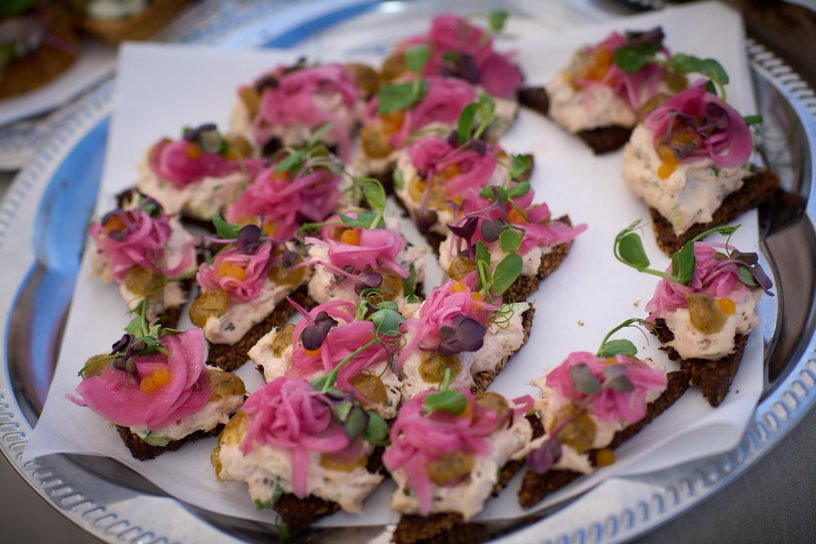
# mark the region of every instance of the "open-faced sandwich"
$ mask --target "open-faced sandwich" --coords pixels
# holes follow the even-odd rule
[[[368,411],[334,388],[328,379],[320,389],[301,378],[280,377],[257,389],[246,401],[241,411],[232,418],[220,435],[218,445],[212,453],[212,461],[218,479],[243,481],[247,483],[250,497],[258,508],[275,508],[290,534],[299,533],[320,517],[342,510],[354,514],[361,513],[363,500],[371,494],[384,478],[381,474],[381,448],[376,447],[388,440],[388,425],[374,412]]]
[[[396,164],[392,174],[394,191],[400,203],[409,214],[432,247],[437,248],[448,232],[448,225],[453,224],[467,190],[479,191],[490,185],[504,186],[512,180],[518,181],[529,178],[533,164],[531,155],[510,155],[497,144],[484,141],[485,132],[496,117],[495,101],[483,93],[476,101],[466,106],[459,117],[456,129],[440,135],[420,136],[396,154]]]
[[[574,55],[569,64],[550,81],[546,88],[528,89],[519,94],[521,102],[547,115],[567,131],[579,137],[598,155],[619,149],[627,142],[643,108],[659,95],[676,92],[686,88],[687,80],[679,71],[687,71],[685,66],[675,60],[663,44],[664,35],[660,27],[644,32],[613,33],[600,43],[582,48]]]
[[[394,301],[404,314],[412,313],[425,277],[425,249],[409,244],[399,230],[397,218],[384,217],[386,197],[383,187],[376,179],[363,180],[362,190],[366,199],[367,209],[348,210],[344,213],[331,217],[325,222],[306,225],[309,229],[319,228],[319,236],[304,238],[307,245],[307,260],[301,265],[314,265],[314,271],[309,282],[309,295],[316,302],[320,303],[332,300],[343,300],[355,303],[362,297]]]
[[[190,308],[189,313],[192,322],[203,329],[209,344],[207,363],[228,370],[233,370],[245,362],[250,348],[266,333],[285,322],[294,310],[286,299],[290,294],[294,300],[302,303],[306,298],[307,267],[297,267],[301,259],[302,249],[293,242],[278,242],[266,236],[256,224],[242,227],[224,222],[216,215],[216,221],[219,238],[212,243],[224,244],[212,259],[200,266],[196,279],[201,292]]]
[[[390,191],[391,174],[398,157],[397,153],[418,136],[434,134],[446,137],[451,129],[455,128],[464,109],[480,95],[478,89],[461,79],[436,76],[422,77],[422,71],[430,56],[428,46],[418,45],[410,48],[404,53],[406,66],[410,74],[400,78],[397,82],[381,87],[376,95],[368,104],[363,121],[364,125],[360,134],[361,153],[355,158],[355,168],[359,173],[379,178]],[[481,135],[485,139],[494,141],[505,132],[517,115],[517,105],[515,101],[498,98],[492,99],[484,93],[484,98],[478,102],[483,106],[477,110],[475,105],[469,115],[470,125],[478,117],[482,124]]]
[[[47,2],[40,0],[17,0],[0,3],[0,100],[26,93],[47,84],[65,72],[74,62],[77,56],[78,40],[69,15],[63,7],[55,2]]]
[[[468,389],[448,388],[451,372],[448,368],[440,391],[425,391],[404,404],[390,432],[391,445],[386,448],[383,461],[398,487],[391,497],[391,508],[402,515],[392,540],[399,544],[413,544],[455,534],[460,537],[455,541],[475,541],[467,536],[467,521],[480,512],[491,495],[497,494],[522,467],[524,451],[528,443],[542,432],[537,418],[524,416],[532,406],[532,399],[527,396],[509,401],[496,392],[472,394]]]
[[[283,241],[292,239],[304,223],[322,221],[337,208],[349,204],[343,197],[352,191],[344,191],[345,179],[341,174],[343,166],[339,159],[328,151],[325,145],[318,143],[321,131],[302,148],[278,151],[270,166],[260,171],[247,186],[243,187],[237,199],[226,208],[226,219],[237,224],[260,224],[265,234],[274,240]]]
[[[630,319],[611,331],[604,340],[598,353],[572,352],[561,364],[548,371],[546,375],[532,382],[541,392],[541,397],[535,401],[535,410],[542,420],[545,434],[529,444],[526,450],[529,468],[525,474],[519,492],[519,503],[526,508],[532,507],[551,493],[557,491],[582,475],[591,473],[597,468],[615,463],[614,449],[635,434],[679,399],[688,387],[688,380],[684,370],[667,373],[662,366],[648,358],[640,359],[633,343],[625,339],[609,340],[611,335],[622,328],[639,322],[649,326],[644,320]]]
[[[711,93],[708,82],[698,81],[686,90],[674,96],[647,115],[636,129],[624,150],[623,176],[630,190],[649,205],[658,245],[668,254],[678,251],[684,243],[707,229],[733,221],[739,214],[770,199],[778,187],[779,181],[774,174],[749,163],[753,149],[753,139],[748,123],[758,121],[757,116],[744,118],[724,100]]]
[[[78,14],[78,25],[82,30],[113,44],[118,44],[124,41],[146,40],[157,34],[185,9],[191,0],[70,0],[70,4]]]
[[[493,46],[493,34],[501,31],[508,16],[507,12],[495,11],[488,16],[489,30],[482,29],[466,18],[453,14],[442,14],[432,18],[430,30],[425,34],[404,40],[397,44],[392,54],[383,62],[381,74],[382,79],[388,82],[398,79],[408,71],[407,66],[406,51],[415,46],[426,46],[431,53],[422,70],[422,76],[437,76],[454,77],[480,87],[494,97],[513,99],[524,79],[521,70],[511,59],[511,55],[497,52]]]
[[[344,160],[349,160],[352,144],[352,138],[365,105],[365,94],[358,89],[354,73],[347,67],[341,64],[307,65],[305,58],[290,66],[280,66],[257,79],[253,84],[242,86],[238,89],[239,99],[233,111],[231,124],[232,130],[252,143],[257,153],[266,156],[271,156],[281,147],[299,147],[313,139],[315,132],[325,126],[330,126],[330,130],[322,131],[320,141],[331,149]]]
[[[147,317],[150,322],[158,321],[162,326],[175,327],[178,323],[182,309],[187,302],[192,281],[198,266],[197,257],[198,239],[187,232],[176,218],[166,214],[158,202],[135,191],[122,198],[122,207],[106,213],[101,220],[90,225],[89,234],[93,241],[92,272],[107,282],[116,281],[122,296],[130,309],[135,310],[143,302],[147,302]]]
[[[148,325],[143,304],[138,315],[128,326],[126,334],[113,345],[111,353],[90,358],[79,373],[83,380],[76,389],[79,397],[68,397],[80,406],[86,406],[113,424],[132,455],[139,460],[151,459],[164,452],[176,450],[188,441],[216,433],[244,401],[245,387],[240,378],[231,373],[205,366],[206,345],[202,331],[196,328],[183,332],[163,328],[159,325]]]
[[[443,380],[446,370],[450,370],[452,387],[469,389],[475,392],[484,391],[511,358],[527,341],[532,323],[534,307],[528,302],[501,303],[501,295],[516,279],[520,273],[520,264],[515,261],[518,256],[507,257],[491,270],[487,264],[490,256],[482,257],[485,246],[481,243],[479,272],[469,274],[460,281],[451,280],[435,289],[419,308],[414,317],[407,320],[403,327],[405,331],[405,345],[399,356],[398,365],[403,397],[409,399],[426,390],[436,389]]]
[[[399,379],[391,367],[401,339],[399,327],[403,320],[393,303],[386,302],[373,306],[361,299],[357,304],[336,300],[317,305],[309,313],[302,309],[303,318],[297,325],[289,324],[265,335],[249,352],[249,356],[263,374],[265,381],[270,382],[281,376],[298,377],[310,380],[339,368],[334,386],[341,391],[351,393],[359,403],[374,410],[386,419],[394,419],[401,396]]]
[[[672,262],[665,272],[649,269],[649,263],[636,230],[639,222],[635,222],[616,236],[615,253],[618,260],[640,271],[661,277],[654,295],[647,305],[648,319],[655,325],[653,331],[664,345],[664,349],[672,360],[679,360],[691,384],[698,386],[712,407],[719,405],[726,396],[741,361],[750,331],[758,324],[757,305],[763,293],[771,295],[772,282],[759,265],[757,253],[743,253],[728,244],[711,244],[698,241],[708,235],[717,232],[730,237],[738,227],[720,227],[706,231],[686,242],[680,251],[672,255]]]
[[[175,140],[163,138],[151,147],[141,165],[136,189],[158,201],[168,213],[181,215],[189,219],[209,222],[216,213],[235,200],[242,189],[266,165],[263,160],[251,158],[251,146],[240,137],[229,135],[223,137],[214,124],[208,123],[195,128],[184,128],[182,138]]]
[[[568,215],[554,220],[546,203],[533,204],[534,192],[527,181],[511,185],[489,186],[479,192],[473,189],[466,190],[459,215],[455,222],[449,225],[450,232],[439,248],[439,265],[454,279],[459,280],[477,268],[476,242],[482,242],[489,252],[491,261],[490,266],[494,267],[508,255],[514,253],[520,256],[523,263],[521,273],[518,278],[502,295],[508,300],[523,301],[536,290],[541,280],[557,269],[569,252],[574,239],[587,228],[585,223],[573,228]]]

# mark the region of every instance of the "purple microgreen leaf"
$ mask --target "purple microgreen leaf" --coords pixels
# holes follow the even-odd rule
[[[417,211],[416,218],[417,227],[421,233],[428,233],[438,220],[438,214],[436,211],[425,208],[421,208]]]
[[[483,346],[486,329],[480,323],[470,317],[465,317],[456,323],[452,332],[440,342],[439,351],[442,355],[450,356],[465,352],[472,352],[477,351]]]
[[[487,152],[487,146],[485,142],[481,140],[475,139],[471,141],[471,149],[481,156],[485,156]]]
[[[337,321],[327,316],[327,318],[319,321],[316,318],[315,323],[304,328],[301,334],[301,342],[305,350],[314,351],[320,348],[325,338],[333,326],[337,325]]]
[[[358,294],[367,289],[377,288],[383,283],[383,276],[379,272],[371,271],[366,271],[357,275],[357,279],[355,285],[355,290]]]
[[[252,254],[260,247],[262,232],[258,226],[254,225],[247,225],[238,230],[236,246],[245,254]]]
[[[601,390],[601,381],[590,371],[588,366],[584,363],[579,364],[571,367],[569,371],[569,375],[572,385],[575,390],[589,395],[596,393]]]
[[[112,345],[111,355],[124,351],[127,349],[133,339],[133,335],[125,333],[117,342]]]
[[[604,388],[612,389],[624,393],[628,393],[634,390],[634,386],[627,373],[627,369],[626,365],[620,364],[615,364],[606,367],[603,372],[604,380]]]
[[[489,219],[482,222],[480,227],[481,235],[487,243],[492,243],[498,240],[505,228],[504,222],[499,219]]]
[[[531,469],[538,474],[546,474],[552,467],[560,459],[562,451],[562,446],[556,440],[554,436],[544,442],[541,447],[531,451],[527,456],[526,460]]]

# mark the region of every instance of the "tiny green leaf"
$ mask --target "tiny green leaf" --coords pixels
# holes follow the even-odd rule
[[[387,445],[388,441],[389,431],[388,425],[382,417],[375,411],[369,411],[368,413],[369,417],[368,424],[365,430],[364,436],[366,440],[376,445]]]
[[[738,279],[744,284],[749,287],[757,287],[757,283],[754,278],[749,268],[744,267],[740,266],[738,272]]]
[[[358,405],[354,405],[350,411],[346,420],[344,427],[346,434],[349,438],[354,438],[360,435],[367,429],[369,421],[369,416],[368,412]]]
[[[480,93],[477,100],[478,115],[480,121],[484,126],[490,123],[494,117],[496,105],[495,101],[488,93]]]
[[[599,357],[606,358],[621,354],[626,355],[637,355],[637,348],[631,341],[624,339],[617,339],[606,342],[599,352],[597,354]]]
[[[604,387],[624,393],[628,393],[634,390],[634,385],[628,376],[626,366],[621,364],[615,364],[607,367],[603,370],[604,382]]]
[[[636,73],[648,65],[652,57],[643,53],[636,49],[625,47],[620,47],[615,50],[614,59],[615,64],[625,72],[631,74]]]
[[[511,253],[503,258],[498,264],[493,273],[493,291],[498,295],[503,294],[516,280],[521,274],[523,267],[523,259],[516,253]]]
[[[504,10],[495,10],[490,13],[488,19],[490,31],[495,34],[502,31],[509,16],[508,12]]]
[[[629,232],[620,239],[618,243],[618,252],[627,264],[637,269],[643,269],[648,267],[650,262],[645,252],[641,238],[637,233]]]
[[[460,145],[466,143],[471,137],[472,129],[475,119],[478,107],[477,103],[471,103],[464,108],[460,114],[457,126],[457,138]]]
[[[409,273],[408,277],[403,279],[403,296],[407,297],[414,293],[415,289],[416,277],[416,265],[412,262],[409,267]]]
[[[522,238],[521,234],[517,231],[513,229],[508,229],[499,234],[499,239],[501,250],[508,254],[515,252],[521,244]]]
[[[507,196],[511,198],[517,198],[526,195],[529,191],[531,187],[529,181],[522,181],[512,186],[507,192]]]
[[[366,178],[363,182],[363,193],[370,208],[378,213],[382,213],[386,204],[386,198],[385,191],[382,185],[378,180],[371,178]]]
[[[398,334],[400,325],[406,320],[399,312],[389,308],[381,308],[370,315],[370,319],[375,325],[378,333],[385,336],[392,336]]]
[[[763,120],[763,116],[758,114],[756,115],[752,115],[744,116],[744,120],[746,124],[746,125],[750,126],[755,125],[762,124]]]
[[[570,380],[574,388],[578,391],[587,394],[594,394],[601,390],[602,385],[600,381],[589,369],[585,363],[580,363],[570,368],[569,372]]]
[[[528,154],[514,154],[512,157],[510,169],[510,179],[518,179],[526,174],[530,169],[532,165],[532,156]],[[517,196],[511,193],[512,189],[507,193],[511,196]],[[527,187],[529,191],[529,182]],[[517,184],[514,188],[519,186]]]
[[[217,233],[219,237],[230,240],[232,239],[236,239],[240,230],[240,226],[233,224],[227,222],[219,212],[213,216],[212,221]]]
[[[309,148],[314,146],[318,143],[322,141],[325,136],[329,134],[334,127],[334,125],[330,123],[325,123],[318,128],[312,135],[309,139],[308,143],[306,147]]]
[[[420,100],[427,94],[428,87],[426,79],[421,79],[419,85],[419,89],[415,91],[413,82],[400,83],[386,86],[380,89],[377,95],[378,107],[378,112],[382,114],[391,113],[398,110],[407,109]]]
[[[424,68],[430,57],[430,51],[428,47],[424,45],[416,45],[407,49],[404,54],[404,58],[406,69],[420,77]]]
[[[461,391],[455,390],[444,390],[435,392],[428,395],[425,399],[423,405],[423,411],[427,414],[438,411],[445,412],[454,415],[462,414],[467,407],[468,402],[466,397]]]
[[[291,153],[285,158],[279,162],[274,171],[279,173],[282,172],[290,171],[300,164],[305,156],[307,151],[306,146]]]
[[[397,168],[395,168],[392,175],[393,184],[394,188],[399,190],[403,188],[405,184],[404,176],[401,170]]]
[[[334,409],[334,413],[336,417],[339,421],[345,422],[348,418],[349,415],[354,405],[352,401],[343,401],[336,405]]]
[[[486,246],[483,241],[479,241],[475,244],[476,262],[483,262],[489,265],[490,263],[490,254]]]
[[[676,278],[678,282],[684,285],[690,285],[696,265],[696,261],[694,253],[694,242],[690,241],[683,245],[679,251],[673,254],[671,258],[672,266],[672,275]]]

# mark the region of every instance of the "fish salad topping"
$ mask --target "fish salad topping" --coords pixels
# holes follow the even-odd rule
[[[532,400],[528,395],[509,402],[497,393],[472,394],[468,389],[447,389],[446,384],[441,391],[421,393],[403,406],[390,432],[391,444],[386,450],[382,460],[399,487],[392,496],[391,506],[394,510],[404,513],[417,513],[424,516],[437,512],[460,512],[466,520],[478,513],[492,493],[502,467],[523,449],[524,445],[532,438],[532,427],[523,416],[532,406]]]

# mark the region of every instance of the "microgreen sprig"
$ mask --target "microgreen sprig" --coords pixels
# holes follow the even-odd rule
[[[428,91],[428,81],[422,77],[422,72],[430,57],[430,49],[424,45],[417,45],[407,49],[404,53],[405,68],[416,76],[413,81],[393,84],[381,88],[377,94],[378,113],[385,114],[409,108],[424,97]]]
[[[486,93],[480,93],[476,101],[475,101],[464,107],[458,119],[456,132],[459,145],[463,145],[472,140],[478,140],[495,118],[496,103],[494,99]],[[473,128],[478,116],[479,122],[475,129]]]
[[[453,415],[460,415],[466,410],[468,401],[464,394],[459,390],[449,389],[451,378],[451,369],[445,367],[443,381],[439,391],[428,394],[423,401],[423,411],[426,415],[435,412],[444,412]]]
[[[316,130],[311,136],[306,144],[292,151],[278,163],[274,170],[277,173],[289,172],[294,175],[301,171],[309,162],[309,158],[313,155],[318,148],[325,149],[325,147],[322,143],[323,138],[333,130],[334,125],[330,123],[325,123]]]
[[[640,325],[653,329],[654,325],[650,322],[646,320],[638,318],[631,318],[624,321],[606,334],[602,341],[596,356],[606,358],[618,355],[631,355],[633,356],[637,354],[637,348],[631,341],[624,339],[609,340],[613,335],[620,330],[629,327],[634,327],[640,329]]]

